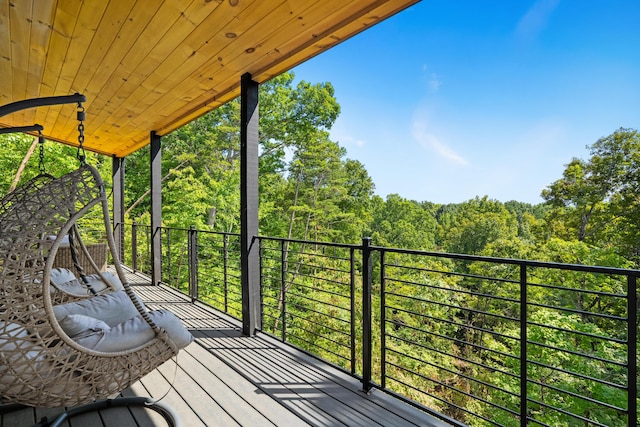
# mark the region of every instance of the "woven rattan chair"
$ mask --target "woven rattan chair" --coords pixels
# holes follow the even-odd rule
[[[41,173],[22,185],[10,192],[1,199],[0,200],[0,217],[17,205],[22,204],[25,199],[30,197],[41,188],[56,178],[48,173]]]
[[[79,248],[75,250],[71,246],[60,247],[54,258],[53,267],[73,270],[76,275],[93,274],[100,274],[106,270],[107,255],[108,247],[106,243],[100,243],[84,245],[76,224],[72,229],[75,233]],[[55,177],[47,173],[42,172],[29,181],[11,191],[0,200],[0,221],[14,208],[19,206],[55,179]],[[58,287],[52,281],[51,286],[53,304],[58,304],[83,299],[94,294],[88,289],[80,293],[76,292],[72,293]],[[103,282],[107,285],[100,293],[116,290],[115,286],[103,277]],[[78,259],[77,265],[83,270],[79,270],[74,261],[74,257]]]
[[[56,407],[77,405],[114,396],[176,354],[177,349],[164,330],[156,326],[127,283],[117,253],[109,219],[108,203],[101,178],[93,166],[83,165],[77,170],[59,178],[40,178],[15,194],[4,199],[0,205],[0,395],[4,401],[34,406]],[[51,268],[62,240],[82,216],[96,205],[101,206],[105,221],[105,232],[114,265],[127,293],[139,312],[155,333],[155,338],[130,350],[107,353],[88,349],[78,344],[65,333],[54,316],[50,279]],[[48,239],[53,235],[55,240]]]

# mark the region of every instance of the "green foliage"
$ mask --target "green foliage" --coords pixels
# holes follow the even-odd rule
[[[41,146],[36,137],[22,134],[5,134],[0,136],[0,168],[3,172],[0,176],[0,196],[7,194],[11,188],[22,185],[40,173],[42,167],[44,172],[56,177],[61,176],[78,168],[79,164],[76,148],[49,141],[45,141]],[[85,243],[105,242],[105,227],[102,211],[97,205],[84,215],[79,222],[82,235]],[[87,153],[86,161],[96,167],[103,177],[107,193],[111,188],[111,163],[109,158],[97,154]],[[42,152],[42,164],[40,155]]]
[[[460,205],[453,214],[449,214],[450,218],[445,218],[441,231],[445,250],[449,252],[469,254],[480,254],[488,244],[500,238],[507,239],[516,237],[518,233],[517,219],[506,208],[503,203],[485,198],[476,198]]]
[[[637,196],[640,189],[640,133],[632,129],[620,128],[609,136],[601,138],[589,147],[591,157],[587,160],[575,159],[567,165],[562,178],[552,184],[541,193],[551,208],[548,220],[553,235],[566,240],[577,240],[601,247],[614,247],[620,255],[640,262],[640,235],[638,228],[640,217],[640,203]]]
[[[403,198],[396,194],[392,194],[384,201],[378,196],[374,197],[372,203],[372,219],[370,229],[370,235],[377,245],[426,250],[434,250],[437,224],[434,212],[436,207],[429,204],[420,204]]]
[[[36,138],[25,134],[5,134],[0,136],[0,167],[3,172],[0,178],[0,194],[6,194],[18,173],[22,162],[27,161],[21,174],[19,183],[24,183],[40,173],[39,154],[40,148]],[[49,141],[45,141],[43,148],[44,171],[54,176],[60,176],[77,168],[80,162],[76,159],[77,149],[72,147]],[[102,155],[88,153],[87,162],[97,167],[104,177],[105,183],[110,184],[110,161]],[[31,153],[29,155],[31,144],[35,144]]]
[[[295,82],[293,73],[285,73],[260,86],[259,230],[261,235],[324,242],[358,244],[363,237],[372,237],[374,245],[397,248],[623,268],[638,268],[640,257],[640,133],[624,127],[590,145],[590,159],[572,159],[560,177],[541,193],[546,202],[538,205],[478,197],[462,203],[442,205],[408,200],[395,193],[383,198],[374,194],[375,186],[363,164],[347,157],[347,152],[328,134],[340,111],[331,83]],[[374,336],[387,340],[386,360],[373,353],[377,376],[384,366],[387,386],[470,425],[487,425],[482,416],[502,425],[518,425],[520,382],[520,268],[517,262],[470,261],[404,254],[387,254],[384,271],[376,259],[374,271]],[[550,426],[582,425],[574,419],[548,406],[579,414],[605,425],[621,425],[626,421],[613,407],[625,407],[625,345],[628,332],[619,325],[629,315],[624,297],[627,283],[618,278],[600,274],[539,268],[527,269],[528,289],[527,369],[530,416]],[[239,233],[240,105],[236,99],[162,138],[163,212],[163,232],[163,280],[188,293],[187,228],[208,231],[198,235],[200,299],[239,318],[241,314],[238,236],[208,232]],[[290,243],[263,239],[262,271],[265,330],[279,336],[287,335],[287,340],[349,370],[351,339],[358,348],[355,369],[361,367],[359,337],[350,336],[352,316],[359,332],[362,322],[360,273],[351,291],[351,250],[317,243]],[[145,148],[126,158],[125,201],[128,219],[149,225],[149,148]],[[7,194],[34,140],[28,135],[0,135],[0,194]],[[45,146],[45,170],[58,176],[77,167],[76,149],[48,142]],[[91,154],[88,160],[98,167],[110,188],[110,158]],[[39,173],[37,148],[26,164],[20,182],[24,182]],[[138,247],[149,248],[150,229],[138,228]],[[90,229],[100,230],[100,212],[91,212],[85,220]],[[138,262],[141,270],[149,269],[150,250],[140,250]]]

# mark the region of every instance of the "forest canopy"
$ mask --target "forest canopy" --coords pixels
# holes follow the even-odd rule
[[[347,157],[346,150],[328,134],[341,110],[330,83],[295,82],[294,74],[288,72],[260,86],[259,161],[259,234],[263,236],[323,242],[359,244],[364,237],[371,237],[375,246],[563,263],[637,269],[640,264],[640,132],[622,127],[588,145],[588,159],[572,158],[559,178],[540,191],[543,202],[534,205],[517,201],[502,202],[482,195],[461,203],[443,204],[405,199],[398,194],[376,196],[374,183],[363,164]],[[406,379],[397,391],[418,400],[412,389],[433,397],[421,403],[474,426],[484,426],[483,417],[501,425],[518,425],[518,394],[521,318],[519,273],[512,264],[489,263],[423,256],[416,260],[407,255],[387,264],[386,335],[395,353],[387,358],[397,367],[391,375],[401,375],[399,367],[419,364],[420,378]],[[596,419],[603,425],[626,425],[626,418],[612,406],[625,407],[625,329],[619,325],[628,317],[624,282],[587,274],[529,269],[529,314],[525,313],[530,352],[525,358],[539,361],[528,365],[528,383],[536,383],[529,395],[532,414],[548,425],[577,426],[569,411]],[[240,103],[236,99],[162,138],[163,226],[231,233],[240,232]],[[339,287],[352,281],[350,267],[338,267],[351,259],[347,255],[331,256],[319,250],[321,260],[293,262],[308,255],[304,250],[287,248],[262,260],[269,265],[262,286],[266,332],[276,335],[285,322],[280,316],[284,298],[283,282],[287,284],[287,329],[290,342],[312,352],[326,338],[329,348],[349,334],[339,333],[355,310],[347,303],[339,315],[336,300],[344,291]],[[77,167],[76,148],[50,142],[40,145],[32,135],[0,135],[0,196],[44,170],[56,177]],[[149,147],[128,156],[125,163],[125,209],[126,223],[150,224]],[[199,269],[210,282],[199,285],[200,298],[214,306],[220,280],[212,280],[219,260],[212,256],[220,245],[202,238]],[[98,168],[109,187],[111,178],[111,158],[91,154],[87,160]],[[554,402],[562,397],[565,414],[532,401]],[[186,268],[170,280],[176,288],[187,285]],[[326,351],[319,356],[345,368],[344,360]],[[374,336],[380,336],[380,319],[373,319]],[[283,277],[269,277],[269,271],[282,273]],[[373,284],[380,293],[382,278]],[[171,255],[184,258],[184,249]],[[596,410],[593,402],[606,402]],[[568,342],[577,348],[562,349]],[[379,294],[373,302],[382,305]]]
[[[262,85],[260,89],[260,150],[259,169],[260,235],[324,241],[356,243],[364,236],[371,236],[375,244],[394,247],[623,267],[638,266],[640,261],[640,197],[640,134],[634,129],[620,128],[587,146],[590,157],[586,159],[574,158],[566,166],[562,176],[541,191],[543,202],[536,205],[516,201],[502,202],[480,195],[463,203],[443,204],[410,200],[393,193],[384,199],[374,194],[375,185],[362,163],[347,157],[346,150],[330,138],[329,131],[340,113],[340,107],[330,83],[295,82],[294,73],[286,73]],[[240,121],[239,100],[234,100],[162,138],[163,225],[230,232],[239,232],[239,129]],[[39,167],[38,144],[29,135],[1,135],[0,162],[4,172],[0,181],[0,194],[6,194],[12,186],[37,174]],[[148,151],[147,147],[126,158],[126,221],[149,222]],[[46,169],[55,176],[72,169],[77,165],[74,148],[48,142],[44,147]],[[105,179],[109,183],[111,160],[94,154],[90,160],[99,167]]]

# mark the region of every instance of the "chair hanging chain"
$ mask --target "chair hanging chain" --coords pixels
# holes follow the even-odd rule
[[[38,139],[39,147],[39,170],[41,174],[45,174],[46,172],[44,160],[44,144],[45,140],[43,135],[42,134],[40,130],[39,133]]]
[[[85,110],[81,102],[78,103],[77,117],[78,123],[79,121],[78,128],[78,146],[77,157],[81,164],[82,165],[86,164],[86,155],[84,147],[84,142],[85,138],[84,134],[84,130]]]

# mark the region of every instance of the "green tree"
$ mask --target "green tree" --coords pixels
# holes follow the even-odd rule
[[[435,241],[437,226],[435,214],[437,206],[429,203],[419,203],[405,199],[396,194],[390,194],[384,202],[379,196],[374,199],[370,235],[376,245],[397,247],[410,249],[431,250],[435,249]]]
[[[445,221],[441,222],[442,226],[442,239],[444,249],[449,252],[477,255],[481,253],[488,244],[499,239],[508,239],[516,237],[518,233],[518,225],[516,219],[501,202],[489,199],[486,196],[482,198],[477,197],[460,205],[457,209],[443,216]]]
[[[0,167],[3,173],[0,179],[0,194],[4,195],[16,184],[23,183],[40,173],[40,146],[36,137],[20,133],[0,135]],[[74,170],[80,165],[76,157],[77,152],[76,148],[46,140],[42,146],[44,171],[54,176],[59,176]],[[87,162],[97,167],[101,173],[107,185],[111,183],[110,163],[106,157],[98,154],[88,153]],[[14,182],[16,178],[20,178],[18,183]]]
[[[542,196],[551,207],[547,220],[552,235],[567,240],[583,241],[596,246],[617,248],[623,256],[635,259],[638,263],[640,252],[640,241],[638,225],[640,218],[640,202],[637,197],[640,185],[640,133],[634,129],[620,128],[609,136],[601,138],[589,147],[591,157],[587,160],[574,159],[567,165],[562,178],[554,182],[542,192]]]

